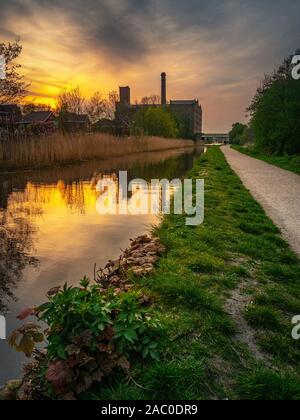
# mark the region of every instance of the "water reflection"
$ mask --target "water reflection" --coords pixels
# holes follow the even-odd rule
[[[118,158],[103,162],[88,162],[73,166],[21,173],[0,174],[0,314],[7,313],[8,334],[19,325],[15,317],[25,308],[34,306],[44,301],[46,292],[51,288],[66,282],[76,284],[82,276],[86,274],[92,277],[94,264],[103,265],[110,259],[117,258],[120,253],[128,244],[130,238],[142,234],[158,221],[156,216],[147,215],[133,216],[126,215],[102,216],[97,213],[96,204],[99,193],[96,188],[98,178],[105,176],[116,177],[120,170],[128,172],[128,181],[138,178],[148,180],[160,178],[172,179],[180,177],[192,167],[195,158],[202,150],[193,151],[189,149],[151,153],[123,158]],[[19,376],[23,358],[8,348],[7,343],[0,340],[0,384],[9,379]]]
[[[0,312],[3,316],[7,311],[7,305],[10,300],[15,300],[14,289],[22,276],[22,273],[26,266],[31,266],[36,267],[38,264],[38,260],[31,255],[34,248],[34,243],[32,237],[34,233],[34,229],[27,219],[23,217],[19,214],[16,218],[13,213],[7,212],[1,212],[0,217],[0,247],[1,251],[0,258]]]

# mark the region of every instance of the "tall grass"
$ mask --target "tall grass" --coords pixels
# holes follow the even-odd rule
[[[21,140],[0,142],[0,169],[8,169],[42,167],[94,159],[104,159],[115,157],[130,155],[137,153],[159,151],[194,146],[193,141],[187,140],[168,139],[155,137],[131,138],[119,138],[107,134],[97,133],[91,134],[80,134],[65,136],[58,134],[50,137],[26,138]]]

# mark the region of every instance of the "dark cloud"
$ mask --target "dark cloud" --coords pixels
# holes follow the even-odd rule
[[[300,0],[263,0],[229,0],[221,2],[217,0],[104,0],[40,0],[29,0],[25,2],[21,0],[0,0],[0,26],[5,30],[6,20],[10,17],[16,17],[16,33],[18,29],[17,21],[19,16],[28,17],[37,10],[45,14],[49,11],[56,11],[61,14],[68,16],[78,30],[80,36],[81,47],[93,49],[106,53],[112,58],[128,61],[142,59],[159,39],[162,46],[172,48],[172,44],[167,41],[176,36],[180,39],[183,34],[187,34],[191,31],[199,31],[199,48],[204,43],[220,43],[220,49],[226,50],[249,48],[249,54],[253,55],[253,43],[266,45],[266,61],[271,57],[297,47],[296,43],[300,38],[300,27],[299,23],[300,9]],[[263,61],[264,57],[257,57]]]
[[[282,61],[283,57],[290,54],[300,47],[300,0],[95,0],[0,0],[0,39],[20,36],[26,46],[30,45],[30,41],[36,48],[36,29],[31,36],[30,28],[36,26],[40,32],[40,45],[46,45],[48,39],[52,37],[51,48],[57,41],[58,49],[63,51],[62,55],[57,54],[39,55],[40,62],[57,60],[58,69],[62,57],[78,55],[79,59],[96,74],[102,64],[106,72],[117,84],[121,80],[120,74],[124,69],[126,75],[125,84],[130,73],[126,70],[133,69],[131,81],[141,93],[145,90],[145,78],[147,78],[147,87],[157,89],[154,80],[159,71],[164,70],[170,73],[169,88],[173,90],[172,95],[179,97],[199,95],[206,103],[213,102],[208,120],[214,118],[216,106],[224,113],[226,108],[228,112],[222,124],[228,126],[232,122],[231,105],[243,110],[248,105],[257,85],[259,77],[270,71]],[[62,28],[56,27],[54,33],[42,30],[44,22],[56,25],[56,18]],[[92,58],[90,64],[85,61],[84,53],[89,53],[88,58]],[[24,20],[29,22],[23,34]],[[155,66],[164,67],[159,69],[151,67],[153,62]],[[66,18],[64,27],[61,17]],[[234,118],[239,116],[236,110]],[[99,60],[93,58],[99,56]],[[56,74],[52,75],[55,80]]]
[[[0,30],[4,32],[7,20],[12,17],[16,19],[16,33],[18,30],[18,26],[17,22],[19,17],[24,17],[29,19],[34,12],[40,12],[43,16],[47,16],[47,12],[57,12],[57,14],[67,16],[78,31],[77,41],[80,45],[73,45],[72,48],[99,49],[99,52],[104,52],[113,57],[118,57],[122,60],[129,60],[136,59],[147,54],[147,41],[143,33],[143,22],[147,17],[150,1],[126,0],[122,2],[111,0],[52,0],[51,2],[43,0],[30,0],[25,3],[21,0],[13,0],[8,2],[5,0],[0,0]],[[64,38],[63,27],[62,29],[62,43]]]

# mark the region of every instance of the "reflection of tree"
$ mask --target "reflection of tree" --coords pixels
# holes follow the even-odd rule
[[[0,313],[3,313],[3,307],[8,299],[14,298],[14,289],[21,277],[26,266],[38,264],[37,260],[30,258],[33,254],[35,235],[34,220],[51,212],[63,217],[71,211],[83,214],[89,209],[94,209],[98,195],[96,188],[98,180],[107,177],[118,182],[118,173],[120,169],[128,171],[128,181],[138,177],[146,180],[167,178],[171,180],[180,177],[188,171],[192,166],[195,156],[189,148],[186,154],[176,151],[155,152],[97,162],[90,161],[77,165],[43,170],[26,173],[6,174],[0,175]],[[68,211],[62,211],[65,207]]]
[[[30,256],[33,246],[32,235],[35,231],[28,221],[23,217],[14,216],[8,212],[0,212],[0,288],[0,310],[2,314],[7,310],[6,305],[9,300],[14,299],[14,294],[13,290],[22,276],[22,272],[27,265],[37,266],[38,261]]]
[[[62,198],[67,206],[72,209],[78,210],[81,214],[85,214],[86,208],[86,196],[91,193],[89,186],[81,182],[75,182],[70,185],[66,185],[63,181],[59,181],[56,188],[60,191]]]

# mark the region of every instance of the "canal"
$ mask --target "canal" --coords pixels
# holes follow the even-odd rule
[[[0,174],[0,314],[6,317],[8,335],[21,324],[16,318],[22,310],[43,303],[48,290],[64,283],[75,284],[85,275],[93,278],[95,263],[102,268],[109,259],[116,259],[128,245],[130,239],[146,232],[159,222],[159,218],[152,215],[128,216],[100,216],[96,209],[97,193],[96,188],[97,180],[102,176],[116,178],[120,170],[128,172],[128,180],[139,178],[147,180],[166,178],[170,180],[183,176],[193,165],[195,158],[203,152],[203,148],[185,149],[139,154],[128,157],[112,159],[108,161],[93,161],[57,168],[15,173]],[[22,365],[26,362],[23,356],[9,348],[7,341],[0,339],[0,385],[8,380],[20,378]]]

